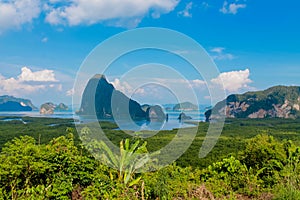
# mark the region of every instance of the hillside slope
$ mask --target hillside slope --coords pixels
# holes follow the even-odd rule
[[[296,86],[275,86],[270,88],[263,91],[249,92],[240,95],[236,94],[229,95],[226,99],[221,102],[217,103],[214,109],[219,113],[226,113],[226,118],[276,118],[296,118],[300,117],[300,87]],[[205,114],[206,118],[206,121],[216,118],[218,118],[217,114],[211,115],[212,110],[208,110]],[[226,107],[222,106],[226,104]]]
[[[4,95],[5,96],[0,96],[0,111],[30,111],[38,109],[32,104],[32,103],[30,100],[21,98],[17,98],[12,96]]]

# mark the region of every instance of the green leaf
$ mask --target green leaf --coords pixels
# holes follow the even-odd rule
[[[138,183],[141,179],[142,177],[141,176],[135,179],[129,183],[129,187],[133,186],[134,185],[138,184]]]

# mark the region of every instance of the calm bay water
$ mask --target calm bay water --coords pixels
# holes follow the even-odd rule
[[[55,112],[54,114],[50,115],[43,115],[38,112],[40,111],[31,111],[29,112],[0,112],[0,116],[9,117],[34,117],[51,118],[57,118],[66,119],[73,118],[73,114],[75,114],[71,111],[61,112]],[[79,119],[79,118],[80,117],[76,118]]]
[[[178,116],[179,116],[181,112],[173,111],[166,111],[169,117],[169,121],[159,122],[149,122],[145,120],[135,121],[134,127],[132,124],[125,121],[118,123],[120,129],[137,131],[142,130],[171,130],[177,128],[183,128],[195,126],[195,125],[189,122],[198,122],[206,120],[204,116],[204,111],[189,111],[183,112],[188,116],[192,117],[192,119],[186,122],[182,122],[178,120]],[[60,112],[56,112],[51,115],[42,115],[37,111],[33,111],[29,112],[0,112],[0,116],[9,117],[27,117],[25,116],[32,117],[52,118],[56,118],[67,119],[72,118],[78,123],[82,123],[82,124],[90,122],[89,118],[80,117],[76,115],[72,111]],[[5,119],[2,121],[9,121],[9,119]]]

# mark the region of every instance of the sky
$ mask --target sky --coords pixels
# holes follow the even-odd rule
[[[69,0],[65,1],[57,0],[0,0],[0,95],[12,95],[17,97],[28,98],[37,106],[45,102],[64,103],[71,104],[77,73],[85,59],[95,47],[114,35],[137,28],[150,27],[166,28],[177,31],[186,35],[200,44],[212,58],[220,72],[218,76],[209,81],[216,84],[223,84],[227,94],[240,93],[251,90],[260,90],[277,85],[300,85],[300,2],[296,0],[277,1],[263,0],[119,0]],[[119,90],[143,103],[174,103],[175,96],[174,91],[162,86],[167,82],[174,84],[186,84],[193,89],[199,99],[199,103],[210,103],[209,92],[202,77],[194,74],[192,68],[182,60],[160,52],[143,51],[127,55],[127,58],[121,58],[114,63],[105,74],[109,81]],[[178,69],[180,73],[187,73],[185,81],[179,80],[166,80],[156,77],[157,83],[134,88],[126,81],[122,82],[122,76],[136,66],[153,62],[153,56],[155,61]]]

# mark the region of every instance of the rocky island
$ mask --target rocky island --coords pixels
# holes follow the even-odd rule
[[[180,103],[176,104],[173,108],[173,111],[194,111],[198,110],[198,106],[189,102],[182,102],[184,103]]]
[[[155,118],[158,119],[166,119],[166,116],[161,107],[156,105],[156,106],[145,105],[141,106],[139,103],[132,99],[131,99],[121,92],[115,89],[113,85],[108,82],[105,76],[100,74],[97,74],[89,80],[86,86],[82,96],[81,106],[77,114],[80,115],[96,115],[98,119],[113,119],[117,117],[119,119],[128,117],[128,112],[130,117],[134,120],[150,120]]]
[[[58,105],[53,104],[55,103],[49,102],[47,103],[45,103],[41,105],[40,110],[40,114],[41,114],[45,115],[54,114],[55,111],[61,112],[62,111],[67,111],[69,108],[65,104],[61,103]]]
[[[146,111],[147,120],[150,121],[162,121],[166,120],[166,116],[167,117],[163,110],[161,106],[157,105],[153,106],[149,106]]]
[[[17,98],[12,96],[4,95],[5,96],[0,96],[0,111],[8,112],[12,112],[29,111],[35,110],[37,109],[32,103],[30,100],[21,98]]]
[[[225,113],[227,118],[300,118],[300,87],[296,86],[276,86],[265,90],[264,91],[248,92],[240,95],[236,94],[229,95],[226,99],[221,102],[217,103],[213,109],[220,113]],[[218,118],[218,114],[211,115],[212,110],[210,109],[205,113],[206,121],[216,118]],[[226,105],[225,107],[222,105]]]
[[[98,119],[113,119],[113,109],[115,109],[120,116],[126,116],[126,109],[129,104],[129,114],[132,119],[146,119],[146,113],[141,107],[139,103],[129,98],[121,92],[115,89],[114,86],[107,81],[105,75],[97,74],[89,80],[87,84],[83,93],[81,105],[80,109],[76,114],[83,115],[92,115],[96,114]],[[112,107],[112,95],[116,95],[114,97],[116,100],[113,108]]]

